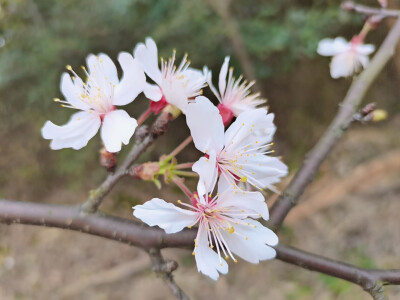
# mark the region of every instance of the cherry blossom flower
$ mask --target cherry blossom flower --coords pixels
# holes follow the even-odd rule
[[[172,57],[167,61],[161,59],[161,70],[158,64],[158,50],[154,40],[150,38],[146,38],[145,44],[140,43],[135,47],[134,52],[135,59],[139,61],[145,72],[156,84],[152,84],[146,83],[144,91],[146,97],[152,101],[150,107],[153,112],[157,114],[169,103],[176,106],[184,113],[188,103],[188,100],[202,94],[202,88],[206,86],[206,79],[201,71],[189,68],[190,63],[187,59],[187,55],[185,55],[181,63],[177,68],[175,65],[175,57],[176,53],[174,50]]]
[[[193,165],[192,169],[199,174],[201,179],[211,186],[215,185],[219,172],[219,190],[221,191],[232,185],[236,187],[237,182],[245,182],[261,190],[268,189],[277,192],[274,186],[283,176],[287,175],[287,166],[276,157],[266,155],[274,151],[269,150],[276,128],[273,123],[274,115],[268,114],[266,109],[262,108],[246,111],[240,114],[225,132],[222,118],[218,110],[206,97],[201,96],[196,98],[195,102],[188,105],[186,119],[196,148],[206,154]]]
[[[229,271],[226,260],[230,258],[237,263],[236,255],[251,263],[258,263],[263,260],[273,259],[276,255],[276,251],[271,246],[278,244],[278,238],[275,233],[254,219],[261,217],[267,220],[269,216],[267,206],[261,193],[257,192],[240,192],[228,189],[212,198],[206,185],[199,183],[198,193],[193,194],[191,205],[178,200],[178,203],[187,209],[180,208],[159,198],[154,198],[142,205],[135,206],[133,215],[151,226],[159,226],[169,234],[178,232],[187,227],[191,227],[198,223],[198,230],[193,253],[199,271],[215,280],[219,278],[219,273],[225,274]]]
[[[66,68],[74,74],[72,78],[67,72],[62,75],[60,88],[66,100],[54,99],[64,107],[82,110],[72,115],[68,123],[62,126],[55,125],[51,121],[47,121],[42,129],[43,138],[52,140],[49,146],[55,150],[66,148],[80,149],[87,145],[88,141],[94,136],[101,126],[101,137],[107,151],[112,152],[117,152],[121,150],[121,143],[128,144],[137,126],[136,120],[130,117],[127,112],[116,108],[131,102],[142,92],[145,84],[145,74],[136,60],[129,53],[123,52],[119,54],[118,59],[124,73],[123,78],[119,81],[116,67],[110,58],[105,54],[94,55],[90,54],[86,60],[88,68],[82,67],[87,77],[86,84],[72,69],[70,65]]]
[[[362,37],[356,36],[348,43],[343,37],[338,37],[334,39],[324,39],[320,41],[317,50],[318,54],[325,56],[333,56],[330,66],[330,73],[332,78],[348,77],[358,72],[369,64],[369,55],[374,52],[375,48],[373,44],[362,44]]]
[[[229,61],[230,57],[226,57],[219,73],[219,84],[218,82],[219,93],[212,82],[212,73],[204,66],[203,72],[207,78],[207,82],[210,88],[220,103],[219,102],[218,108],[223,119],[225,125],[230,123],[234,116],[236,117],[245,111],[251,110],[256,108],[260,105],[266,103],[266,99],[259,98],[260,94],[259,93],[251,94],[250,88],[254,85],[254,81],[248,83],[246,80],[242,81],[242,75],[236,80],[233,76],[233,68],[230,68],[228,73]],[[228,80],[226,78],[228,74]]]

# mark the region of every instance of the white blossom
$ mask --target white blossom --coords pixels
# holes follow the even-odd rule
[[[139,43],[134,50],[134,56],[139,61],[145,72],[156,84],[151,84],[147,83],[145,87],[144,92],[147,98],[154,102],[160,102],[157,104],[151,103],[153,112],[158,113],[169,103],[175,105],[184,113],[188,103],[188,100],[202,94],[202,88],[205,87],[206,79],[201,71],[189,68],[190,63],[187,59],[186,53],[178,67],[175,66],[175,56],[176,54],[175,49],[171,58],[167,61],[161,59],[161,70],[158,64],[158,50],[154,40],[146,37],[145,44]]]
[[[226,260],[230,258],[237,263],[235,255],[251,263],[258,263],[263,260],[271,259],[276,256],[276,252],[271,246],[278,244],[278,238],[275,233],[253,218],[263,217],[266,221],[269,217],[267,206],[261,193],[257,192],[240,192],[229,189],[211,198],[209,187],[199,182],[198,192],[192,198],[192,205],[178,201],[185,209],[176,206],[161,199],[155,198],[142,205],[133,206],[134,216],[151,226],[158,226],[162,228],[169,234],[178,232],[186,227],[190,228],[198,223],[198,230],[193,253],[199,271],[215,280],[219,278],[219,273],[225,274],[229,271]]]
[[[340,37],[333,39],[324,39],[319,42],[317,53],[323,56],[333,56],[332,60],[330,64],[330,73],[332,78],[347,77],[351,76],[367,66],[369,62],[369,55],[374,52],[375,48],[373,44],[363,44],[361,39],[356,36],[348,43],[344,38]]]
[[[188,105],[186,116],[187,122],[196,148],[205,154],[193,166],[193,171],[197,172],[202,180],[211,186],[215,185],[219,172],[219,190],[221,191],[232,185],[236,187],[237,181],[246,182],[261,190],[268,189],[277,192],[274,186],[281,178],[287,174],[287,166],[276,157],[266,155],[274,151],[269,150],[276,128],[273,123],[274,115],[268,114],[266,109],[262,108],[251,110],[241,113],[225,132],[222,118],[218,110],[206,97],[201,96],[196,98],[195,102]]]
[[[82,67],[87,77],[86,83],[72,70],[71,65],[66,68],[74,74],[72,78],[67,72],[62,75],[60,88],[66,100],[55,99],[56,102],[62,103],[63,107],[76,109],[81,111],[72,115],[68,123],[62,126],[56,125],[50,121],[46,122],[42,129],[43,138],[52,140],[49,146],[55,150],[65,148],[82,149],[101,127],[101,137],[107,152],[117,152],[121,150],[121,143],[128,144],[137,126],[136,120],[130,117],[126,111],[115,108],[132,102],[143,90],[145,83],[145,76],[141,67],[129,53],[123,52],[119,54],[118,59],[123,71],[123,78],[119,81],[116,67],[110,58],[105,54],[94,55],[90,54],[86,59],[88,70]]]
[[[260,104],[265,104],[266,100],[259,97],[260,93],[253,93],[252,95],[250,88],[254,85],[254,81],[248,83],[246,80],[242,81],[243,77],[241,75],[237,80],[233,76],[233,68],[230,68],[228,73],[229,61],[230,57],[226,57],[220,71],[218,84],[219,92],[212,83],[212,73],[204,66],[203,72],[207,78],[207,82],[210,88],[220,103],[218,106],[225,125],[230,123],[233,117],[239,115],[243,112],[257,108]]]

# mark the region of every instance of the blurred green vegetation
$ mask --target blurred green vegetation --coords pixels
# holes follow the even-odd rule
[[[188,52],[194,68],[207,65],[217,74],[225,56],[230,54],[238,76],[241,69],[229,36],[229,30],[210,0],[173,0],[167,1],[145,0],[88,0],[84,1],[72,0],[57,1],[45,0],[0,0],[0,139],[9,141],[7,145],[3,144],[0,150],[3,157],[14,156],[20,162],[11,166],[7,159],[0,162],[0,168],[13,169],[6,177],[0,177],[0,184],[5,184],[11,175],[26,177],[30,184],[37,185],[41,177],[48,181],[58,179],[68,182],[66,178],[75,176],[73,187],[79,188],[82,181],[98,180],[97,163],[100,140],[97,136],[82,151],[62,150],[57,152],[48,150],[48,141],[41,140],[40,129],[47,118],[62,125],[73,111],[61,108],[50,100],[54,97],[62,97],[59,90],[59,80],[66,64],[70,64],[76,69],[84,63],[87,54],[102,52],[109,54],[115,60],[120,51],[132,51],[136,43],[143,41],[146,36],[152,36],[156,41],[162,56],[168,57],[174,47],[178,52],[178,56]],[[263,95],[269,98],[269,103],[276,116],[279,127],[278,136],[282,146],[280,153],[290,153],[290,163],[296,165],[298,159],[321,132],[321,125],[325,125],[335,111],[340,98],[334,95],[335,102],[329,101],[324,102],[318,97],[310,95],[309,87],[302,80],[313,81],[315,69],[303,74],[298,66],[311,61],[316,55],[315,51],[318,41],[324,37],[345,34],[347,38],[358,32],[362,23],[360,17],[340,10],[340,1],[304,0],[238,0],[231,2],[229,13],[238,25],[238,29],[249,57],[263,88]],[[144,101],[136,101],[127,110],[135,117],[148,104]],[[324,80],[329,80],[327,59],[320,58],[323,73]],[[181,141],[188,132],[177,127],[178,133],[173,137],[173,141]],[[299,95],[299,99],[294,99],[281,92],[291,91],[292,95]],[[333,88],[341,90],[349,83],[345,82]],[[164,140],[159,144],[166,147],[169,143]],[[306,134],[297,127],[301,123]],[[165,151],[160,146],[155,153]],[[293,74],[297,74],[294,80],[289,79]]]

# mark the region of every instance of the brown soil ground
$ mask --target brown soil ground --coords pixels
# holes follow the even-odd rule
[[[400,141],[399,137],[400,121],[399,117],[382,124],[353,127],[323,166],[316,180],[287,219],[287,224],[280,233],[281,242],[305,250],[365,267],[400,268]],[[18,225],[0,225],[0,300],[19,299],[135,299],[175,299],[164,285],[150,270],[150,264],[147,255],[140,250],[108,240],[75,232]],[[163,251],[166,258],[176,259],[181,266],[175,273],[176,280],[193,299],[272,299],[276,300],[331,299],[371,299],[360,287],[345,282],[295,267],[276,260],[254,265],[241,261],[237,264],[231,264],[229,274],[214,282],[198,273],[190,251],[170,249]],[[75,203],[85,198],[85,193],[66,188],[46,194],[40,201],[62,203]],[[105,209],[119,216],[131,217],[130,204],[111,205],[118,195],[114,192],[107,200]],[[386,291],[390,299],[400,299],[400,287],[387,287]],[[148,199],[147,195],[153,188],[146,185],[140,195],[135,191],[135,198]],[[125,183],[117,187],[118,193],[127,193],[138,186],[132,187]],[[6,187],[2,194],[16,197],[21,193]],[[22,193],[21,200],[29,200],[29,194]],[[18,182],[20,189],[26,188],[22,182]],[[175,192],[170,192],[169,197],[174,197]]]

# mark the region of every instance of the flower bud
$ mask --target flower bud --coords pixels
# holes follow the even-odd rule
[[[148,162],[138,165],[132,166],[132,167],[129,171],[129,175],[134,178],[136,179],[140,179],[146,181],[153,181],[156,175],[157,175],[160,170],[160,166],[158,162]]]
[[[381,109],[377,109],[372,112],[372,121],[375,122],[379,122],[384,120],[387,119],[388,113],[387,115],[387,111]]]
[[[116,167],[117,161],[115,153],[108,152],[105,148],[102,148],[100,151],[100,165],[104,167],[107,171],[108,172],[114,172]]]

